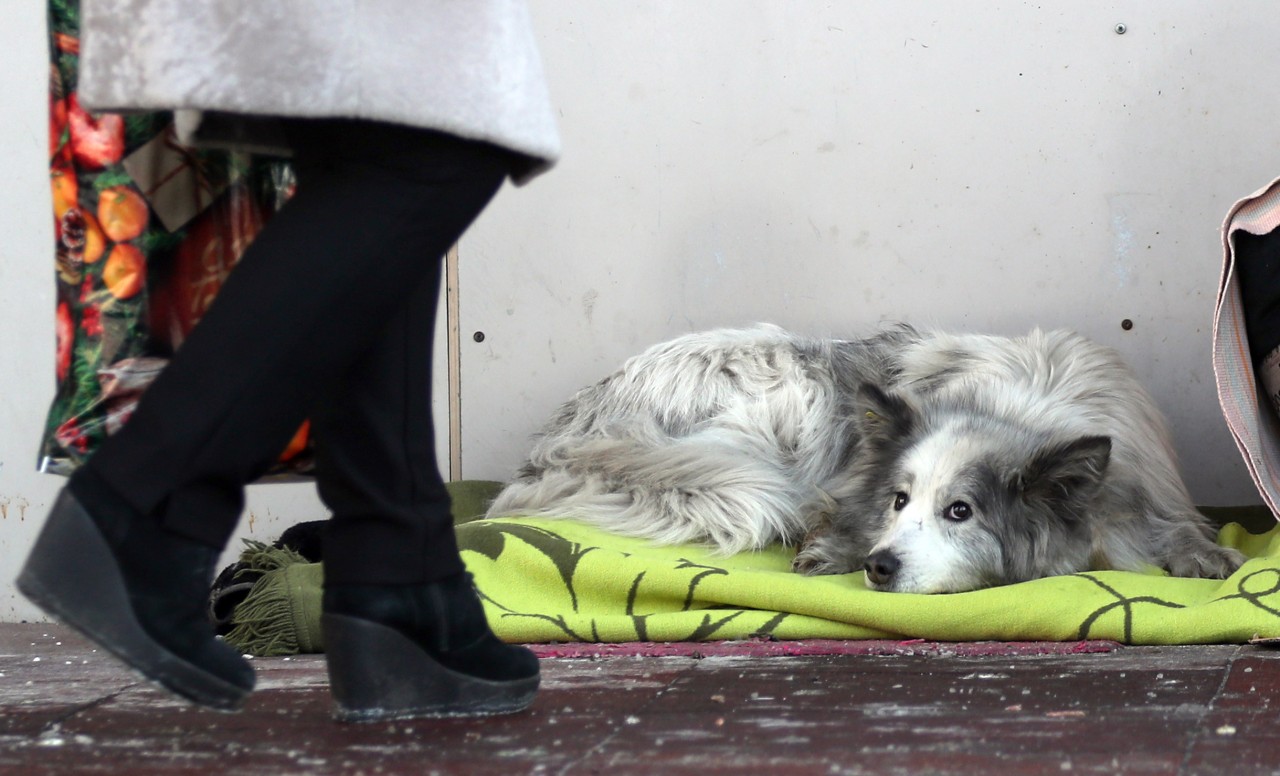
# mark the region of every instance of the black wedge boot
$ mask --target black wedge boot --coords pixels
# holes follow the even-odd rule
[[[127,519],[119,509],[100,509],[91,514],[69,487],[60,494],[17,581],[17,588],[36,605],[112,653],[147,678],[196,703],[223,710],[236,710],[254,687],[254,671],[239,653],[216,638],[204,611],[209,587],[219,551],[165,530],[155,521],[143,518]]]
[[[539,684],[539,661],[528,649],[503,643],[491,632],[469,574],[463,573],[425,585],[330,585],[324,590],[322,626],[332,692],[339,721],[360,722],[423,717],[481,716],[517,712],[531,705]]]

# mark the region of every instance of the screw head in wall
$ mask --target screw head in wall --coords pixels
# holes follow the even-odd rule
[[[1119,35],[1124,35],[1127,31],[1127,25],[1123,23],[1117,23],[1114,27],[1114,32]]]

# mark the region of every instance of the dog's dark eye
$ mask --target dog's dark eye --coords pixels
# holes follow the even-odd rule
[[[948,506],[944,513],[944,517],[949,520],[959,522],[965,521],[972,517],[973,512],[972,508],[968,503],[961,501],[957,501]]]
[[[905,508],[909,501],[909,498],[907,494],[902,492],[897,492],[894,497],[893,508],[896,511],[900,511]]]

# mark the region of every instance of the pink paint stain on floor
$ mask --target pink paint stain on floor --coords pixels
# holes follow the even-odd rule
[[[788,641],[755,639],[736,641],[659,643],[655,642],[601,643],[562,643],[529,645],[540,658],[648,657],[774,657],[805,656],[913,656],[924,655],[977,657],[1089,654],[1113,652],[1123,645],[1110,641],[1044,642],[977,642],[955,643],[925,641],[921,639],[903,640],[824,640],[820,639]]]

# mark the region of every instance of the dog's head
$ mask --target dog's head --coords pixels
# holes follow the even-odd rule
[[[873,462],[867,473],[863,505],[873,521],[873,545],[865,564],[868,587],[876,590],[919,593],[958,592],[1087,569],[1091,550],[1087,512],[1104,479],[1111,452],[1110,438],[1097,436],[1056,439],[1040,431],[1017,427],[964,407],[919,407],[908,396],[864,388],[863,442]]]

